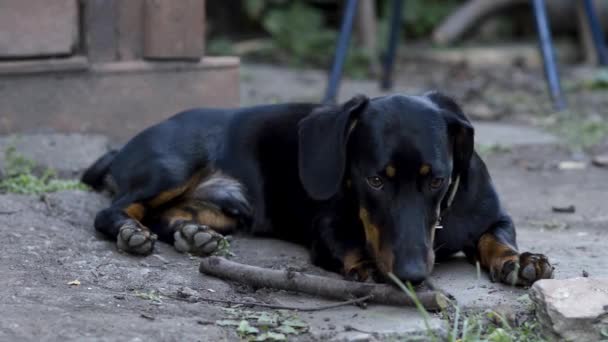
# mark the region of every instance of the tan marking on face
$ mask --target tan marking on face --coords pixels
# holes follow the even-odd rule
[[[374,224],[371,221],[369,213],[365,208],[360,208],[359,213],[359,217],[363,225],[367,242],[371,248],[376,261],[377,266],[381,272],[385,273],[392,272],[394,260],[394,257],[390,243],[382,243],[381,241],[379,228]]]
[[[138,221],[142,220],[145,214],[145,208],[142,204],[138,203],[132,203],[123,210],[129,217]]]
[[[366,240],[370,245],[375,255],[378,255],[380,248],[380,233],[378,227],[372,223],[369,216],[369,212],[364,208],[360,208],[359,213],[359,217],[364,227],[365,234]]]
[[[376,260],[377,266],[380,271],[384,274],[389,274],[387,273],[393,272],[394,259],[394,255],[390,246],[383,245]]]
[[[352,181],[349,179],[347,179],[346,182],[346,186],[349,190],[352,186]]]
[[[419,170],[419,174],[423,176],[424,176],[428,175],[431,169],[429,165],[427,164],[422,164],[422,165]]]
[[[396,173],[396,169],[393,164],[389,164],[386,168],[385,170],[386,174],[389,178],[391,178],[395,177]]]

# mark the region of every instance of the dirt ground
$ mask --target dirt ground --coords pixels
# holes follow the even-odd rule
[[[137,257],[118,252],[113,243],[98,235],[92,227],[93,216],[109,202],[103,195],[82,191],[64,191],[41,196],[0,194],[0,237],[4,243],[0,255],[0,341],[139,341],[148,340],[171,341],[194,340],[207,341],[238,340],[237,327],[218,323],[233,320],[239,321],[260,311],[289,316],[301,324],[300,333],[288,336],[290,340],[379,340],[424,334],[424,323],[414,309],[370,305],[365,309],[353,306],[312,313],[279,313],[242,306],[227,310],[228,305],[204,302],[190,303],[172,297],[207,298],[304,306],[317,305],[326,301],[281,291],[254,289],[202,275],[198,272],[199,258],[178,253],[170,246],[158,242],[154,255]],[[555,141],[501,142],[501,148],[484,149],[483,154],[505,206],[517,223],[520,249],[546,253],[556,267],[555,278],[580,277],[584,271],[591,276],[608,276],[608,252],[606,245],[608,218],[608,205],[606,201],[608,169],[591,165],[589,154],[574,152],[563,146],[564,138],[559,135]],[[485,274],[478,278],[474,267],[458,257],[437,266],[433,278],[436,285],[453,294],[461,306],[479,309],[506,306],[515,311],[526,311],[528,304],[520,299],[527,291],[491,283]],[[317,96],[323,87],[323,74],[311,72],[306,74],[262,66],[245,66],[243,70],[243,104]],[[102,136],[40,136],[25,139],[22,151],[42,163],[52,164],[64,175],[75,175],[110,144]],[[309,265],[307,252],[301,247],[274,240],[235,235],[231,248],[236,261],[271,268],[291,268],[308,272],[328,274]],[[502,122],[534,125],[545,116],[538,114],[526,116],[524,111],[506,107]],[[341,98],[355,92],[376,91],[374,81],[349,81],[344,84]],[[419,71],[408,81],[400,80],[399,90],[417,91],[431,82]],[[558,167],[560,162],[574,160],[583,161],[583,169],[563,170]],[[447,323],[439,316],[432,316],[431,329],[444,330]],[[551,206],[575,205],[575,213],[554,213]],[[502,132],[509,132],[501,122],[482,126]],[[62,160],[72,161],[67,169],[61,169]],[[542,88],[542,77],[530,87]],[[289,85],[268,81],[277,78],[285,80]],[[494,143],[479,141],[481,147]],[[535,129],[528,136],[542,133]]]

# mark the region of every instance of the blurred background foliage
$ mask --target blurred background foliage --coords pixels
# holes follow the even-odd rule
[[[211,55],[236,54],[255,61],[260,60],[282,63],[291,66],[304,66],[327,67],[332,57],[339,29],[344,1],[312,0],[242,0],[226,2],[208,2],[209,20],[207,53]],[[435,26],[464,0],[409,0],[404,2],[402,25],[402,33],[405,38],[418,39],[429,35]],[[355,37],[350,44],[351,48],[345,67],[345,72],[352,77],[368,77],[370,53],[361,47]],[[386,40],[390,13],[390,0],[377,0],[376,5],[378,28],[377,32],[379,45],[381,51]]]
[[[207,55],[237,55],[249,62],[260,61],[294,67],[321,67],[325,69],[330,66],[346,0],[236,0],[232,1],[207,1]],[[497,43],[518,41],[537,42],[535,25],[529,3],[513,0],[513,5],[493,11],[459,39],[456,45]],[[405,46],[428,45],[433,46],[433,33],[457,9],[467,2],[466,0],[404,0],[400,35],[405,41]],[[374,51],[367,50],[362,46],[371,46],[363,41],[365,35],[360,33],[360,23],[356,21],[344,70],[347,75],[358,78],[372,76],[377,69],[378,61],[387,41],[392,0],[375,0],[371,15],[375,24],[366,38],[369,43],[369,36],[375,37]],[[546,3],[555,40],[577,38],[577,20],[573,13],[575,5],[569,0],[556,0]]]

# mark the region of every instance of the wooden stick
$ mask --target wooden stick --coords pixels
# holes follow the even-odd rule
[[[287,270],[274,270],[237,263],[221,257],[212,256],[202,259],[198,270],[202,273],[224,279],[241,282],[256,287],[265,287],[298,292],[339,300],[347,300],[371,295],[370,302],[389,305],[414,306],[414,302],[403,292],[390,285],[356,282],[336,279]],[[440,292],[430,291],[415,293],[426,310],[435,311],[445,308],[447,304],[447,297]]]
[[[204,302],[221,303],[230,305],[255,306],[268,308],[282,310],[290,310],[306,312],[320,311],[354,304],[362,303],[372,298],[372,296],[370,295],[358,298],[331,304],[308,307],[281,305],[270,304],[257,302],[250,302],[227,300],[204,297],[182,298],[173,295],[163,294],[166,297],[177,300],[192,303]]]

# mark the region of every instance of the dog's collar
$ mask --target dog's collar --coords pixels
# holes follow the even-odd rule
[[[443,227],[441,223],[443,216],[450,208],[452,204],[455,197],[455,195],[459,187],[460,176],[457,176],[455,180],[454,181],[450,183],[447,195],[447,199],[445,203],[445,207],[441,209],[437,223],[435,227],[435,229],[443,229]]]

